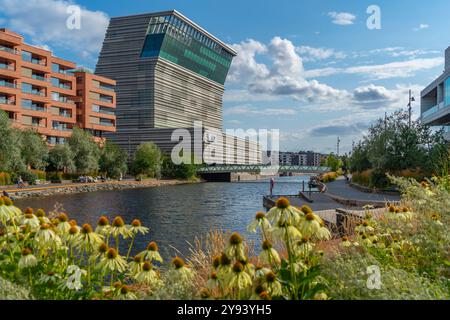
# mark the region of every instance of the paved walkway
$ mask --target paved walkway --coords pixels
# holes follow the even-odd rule
[[[400,201],[400,195],[388,195],[372,193],[367,193],[363,192],[351,187],[347,184],[346,180],[341,177],[337,180],[333,182],[327,184],[327,193],[340,197],[348,199],[364,201],[364,200],[373,201],[380,201],[391,202]]]

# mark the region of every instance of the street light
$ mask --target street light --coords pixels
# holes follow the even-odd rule
[[[414,102],[416,101],[414,97],[412,96],[412,92],[413,91],[409,90],[409,101],[408,105],[409,119],[409,127],[411,127],[412,121],[412,102]]]

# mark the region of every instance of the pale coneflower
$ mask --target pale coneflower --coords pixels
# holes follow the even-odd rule
[[[143,235],[147,234],[149,232],[149,228],[142,226],[142,224],[140,220],[136,219],[134,220],[133,220],[129,229],[132,233],[133,234],[135,235],[139,233]]]
[[[264,278],[264,282],[263,286],[269,294],[273,297],[277,297],[282,295],[282,286],[280,282],[278,281],[277,277],[274,272],[271,271],[266,274]]]
[[[31,268],[36,266],[38,263],[38,262],[37,258],[33,255],[32,250],[31,248],[24,248],[21,253],[21,257],[19,260],[18,265],[19,269]]]
[[[38,231],[37,231],[34,239],[38,246],[42,248],[45,247],[51,247],[56,248],[62,244],[60,237],[52,230],[52,226],[44,223],[40,227]]]
[[[151,262],[156,261],[162,263],[163,261],[162,257],[161,256],[158,251],[158,245],[155,243],[157,242],[153,242],[149,243],[146,249],[138,254],[138,256],[142,258]]]
[[[80,239],[81,239],[80,243],[87,251],[91,251],[103,243],[103,236],[100,235],[94,232],[90,224],[84,224],[81,229],[80,234]]]
[[[294,246],[294,250],[297,256],[302,257],[307,257],[314,247],[314,244],[309,240],[311,239],[307,237],[303,237],[302,239],[295,242]]]
[[[132,292],[129,286],[125,285],[124,285],[120,288],[118,298],[120,300],[137,300],[137,296]]]
[[[22,218],[21,221],[21,225],[26,226],[33,230],[34,230],[40,227],[40,222],[37,216],[36,216],[32,213],[25,213]]]
[[[46,273],[41,275],[38,281],[44,284],[55,284],[60,281],[61,277],[61,276],[56,273],[52,271],[50,271]]]
[[[97,224],[95,231],[95,232],[104,236],[108,236],[111,230],[111,227],[108,218],[105,216],[101,216],[98,221]]]
[[[137,274],[142,271],[143,263],[143,258],[140,256],[136,255],[133,259],[129,264],[129,274],[134,277]]]
[[[136,274],[135,278],[138,283],[143,283],[148,285],[154,287],[158,286],[160,284],[160,280],[157,273],[153,270],[153,267],[150,262],[145,262],[142,267],[142,271]]]
[[[278,222],[271,230],[272,237],[277,240],[284,241],[286,241],[286,239],[290,239],[290,241],[297,239],[301,239],[302,235],[300,231],[295,227],[291,225],[286,222],[282,223],[283,222]]]
[[[227,254],[224,253],[220,256],[219,261],[219,265],[217,268],[217,272],[220,278],[226,278],[229,273],[230,271],[231,273],[231,261]]]
[[[12,200],[10,198],[6,197],[0,197],[0,220],[4,223],[15,218],[15,217],[19,217],[22,213],[22,211],[14,205]]]
[[[245,252],[245,248],[244,246],[242,237],[237,233],[233,233],[230,238],[228,246],[225,250],[226,255],[229,257],[234,257],[238,260],[244,260],[246,259]]]
[[[124,258],[120,256],[117,250],[113,248],[110,248],[106,253],[103,258],[99,263],[98,266],[100,269],[104,269],[105,271],[114,272],[124,272],[127,268],[127,263]]]
[[[244,290],[252,286],[252,281],[251,277],[248,273],[244,272],[244,266],[238,260],[233,266],[231,271],[228,275],[228,276],[225,280],[225,286],[230,289],[234,289],[238,291],[238,295],[241,290]]]
[[[304,214],[299,210],[292,206],[287,198],[281,198],[276,201],[275,207],[268,211],[267,217],[272,224],[276,224],[279,223],[283,224],[287,223],[291,225],[297,224],[300,218]]]
[[[190,282],[194,276],[194,271],[189,268],[185,264],[184,260],[179,257],[175,257],[172,261],[171,265],[171,269],[168,274],[168,277],[172,280],[176,282],[180,281],[181,282]]]
[[[81,237],[80,232],[80,228],[76,226],[71,226],[71,227],[65,237],[66,241],[72,246],[79,246],[82,240]]]
[[[125,239],[132,236],[132,234],[128,227],[125,223],[122,217],[118,216],[119,217],[114,218],[113,223],[112,221],[111,233],[114,238],[118,238],[119,234],[120,235]]]
[[[368,221],[363,221],[360,225],[355,228],[355,231],[358,232],[362,232],[367,234],[373,232],[374,232],[375,229],[372,227]]]
[[[59,221],[56,227],[56,229],[58,233],[63,235],[68,233],[71,227],[72,227],[70,223],[69,224],[69,219],[66,213],[61,213],[58,217],[58,221]]]
[[[275,264],[280,264],[281,260],[278,253],[275,249],[273,249],[271,242],[267,240],[263,242],[262,246],[262,250],[259,256],[260,261],[263,263],[270,264],[268,265]]]
[[[348,240],[350,239],[346,236],[342,237],[342,242],[340,244],[342,247],[347,248],[351,247],[352,245],[351,241]]]
[[[45,223],[50,224],[51,222],[49,218],[46,215],[45,211],[43,209],[39,209],[37,210],[36,210],[35,214],[41,223]]]
[[[298,225],[299,229],[303,236],[312,237],[317,235],[319,231],[322,227],[322,221],[320,217],[311,212],[303,216]]]
[[[216,272],[212,272],[209,277],[206,283],[206,288],[210,290],[211,291],[213,291],[220,287],[220,281]]]
[[[247,229],[248,231],[252,233],[256,233],[258,227],[259,228],[260,228],[264,235],[271,227],[271,225],[264,212],[258,212],[255,217],[255,218],[250,224]]]

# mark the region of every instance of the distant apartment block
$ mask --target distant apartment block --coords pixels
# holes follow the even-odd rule
[[[0,29],[0,109],[6,112],[14,126],[20,128],[32,128],[42,135],[50,145],[63,143],[71,134],[74,126],[78,126],[95,134],[99,138],[103,137],[104,132],[115,132],[115,118],[114,114],[115,102],[114,81],[101,77],[95,76],[83,70],[76,73],[72,72],[76,67],[75,63],[53,56],[51,52],[25,43],[23,37],[18,34],[6,29]]]
[[[304,152],[279,152],[278,155],[280,165],[287,165],[308,166],[320,166],[322,162],[324,155],[310,151]]]
[[[450,47],[445,50],[445,69],[443,73],[421,92],[421,119],[422,123],[439,128],[444,128],[446,135],[445,134],[446,139],[450,140]]]

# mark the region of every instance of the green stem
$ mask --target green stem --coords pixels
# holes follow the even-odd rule
[[[133,245],[136,237],[136,234],[134,233],[129,247],[126,258],[126,261],[128,261]]]
[[[291,276],[291,280],[293,283],[293,300],[296,300],[297,298],[297,284],[293,258],[294,258],[293,253],[291,247],[290,239],[289,237],[288,230],[286,227],[286,246],[288,253],[289,263]]]

